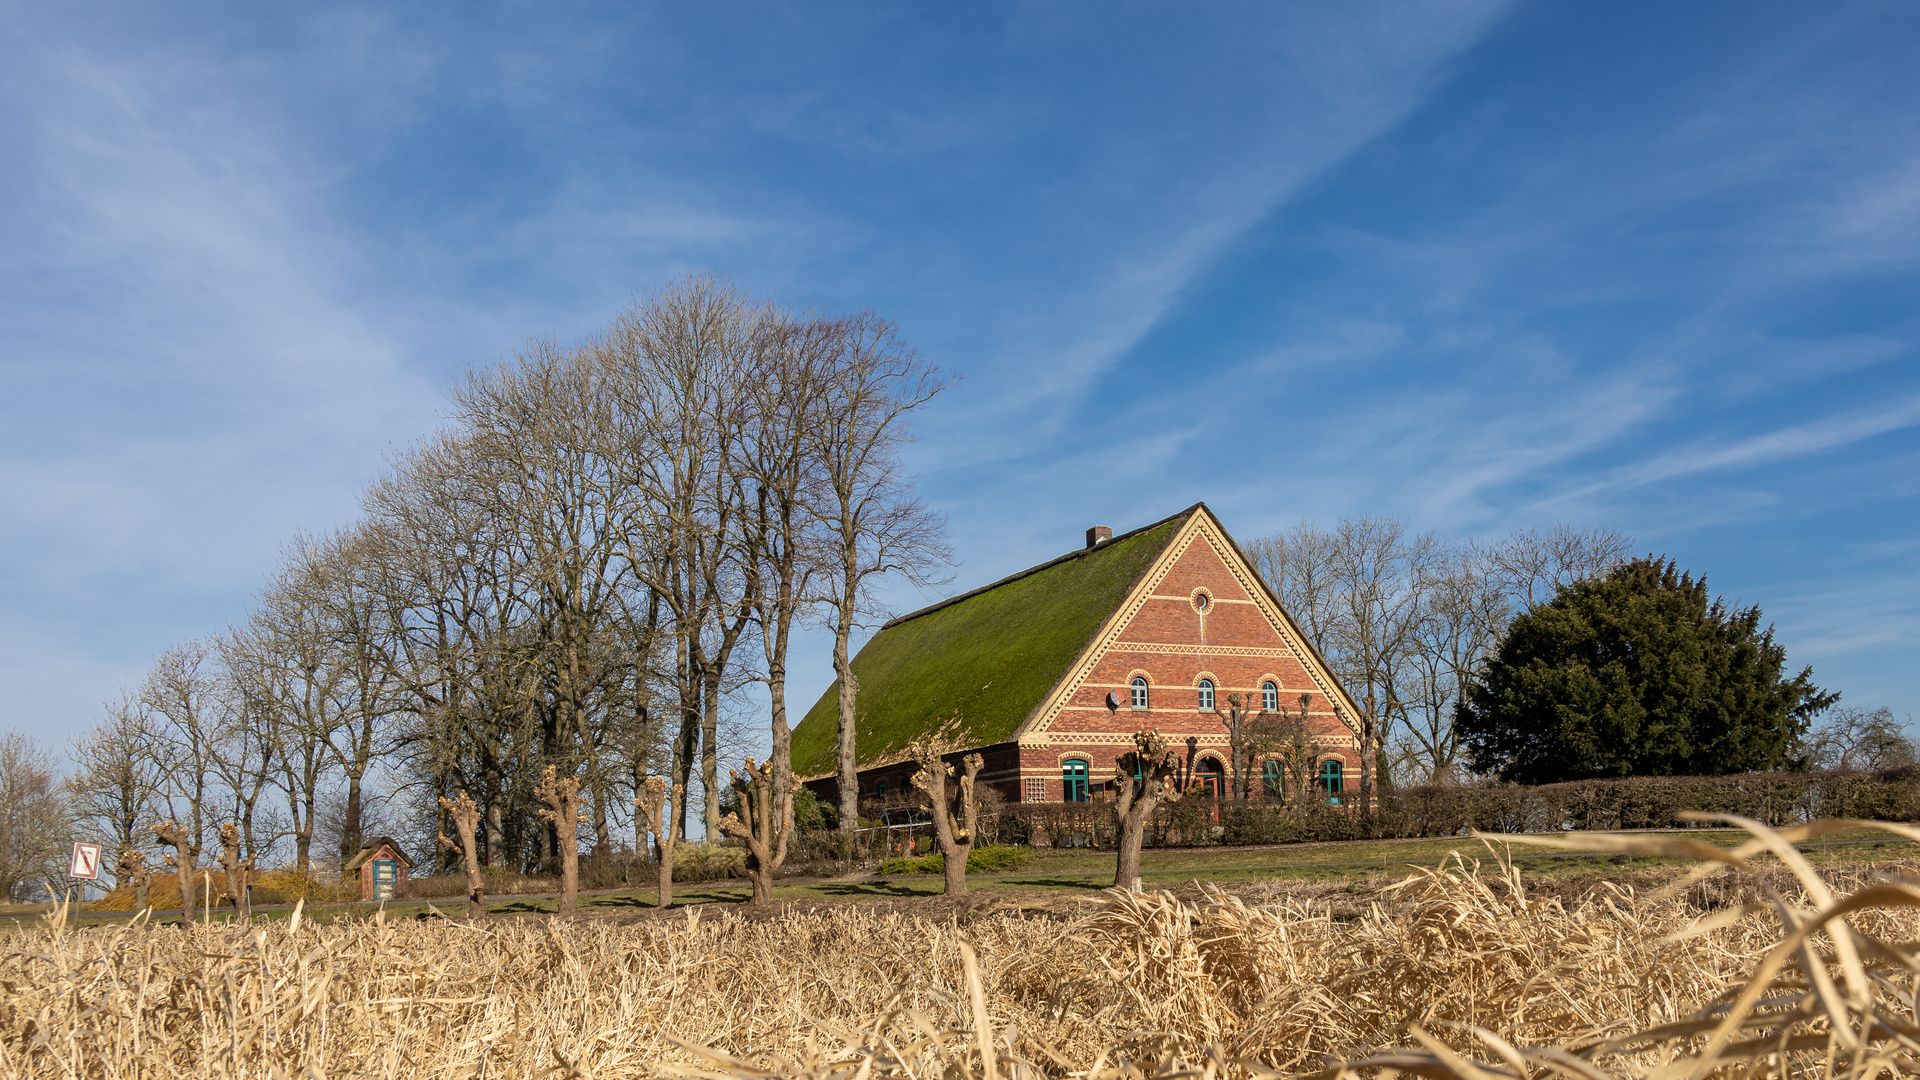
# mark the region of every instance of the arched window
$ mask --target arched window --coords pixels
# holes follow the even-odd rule
[[[1266,797],[1272,799],[1280,799],[1283,795],[1283,778],[1281,761],[1275,759],[1268,759],[1262,765],[1262,778],[1263,792]]]
[[[1279,707],[1279,689],[1276,683],[1270,680],[1262,683],[1262,710],[1269,712],[1277,712]]]
[[[1136,676],[1130,682],[1131,698],[1131,708],[1138,710],[1144,710],[1148,708],[1148,682],[1144,677]]]
[[[1063,800],[1070,802],[1088,802],[1088,786],[1089,770],[1087,761],[1076,759],[1068,759],[1062,762],[1063,782]]]
[[[1208,757],[1198,762],[1196,769],[1196,780],[1203,798],[1220,799],[1225,789],[1225,777],[1224,766],[1218,758]]]
[[[1212,711],[1215,707],[1215,686],[1211,679],[1201,679],[1198,685],[1198,709],[1202,711]]]
[[[1343,763],[1337,759],[1326,759],[1320,766],[1319,781],[1330,801],[1337,803],[1343,788]]]

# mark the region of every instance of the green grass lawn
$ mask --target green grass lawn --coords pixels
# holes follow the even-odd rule
[[[1477,839],[1450,838],[1435,840],[1358,841],[1249,848],[1153,849],[1142,854],[1142,877],[1149,886],[1178,887],[1200,882],[1241,883],[1264,881],[1315,882],[1361,886],[1404,873],[1408,865],[1435,865],[1453,851],[1468,859],[1492,860],[1495,853]],[[1014,897],[1092,897],[1111,885],[1115,858],[1113,851],[1042,850],[1022,869],[969,877],[970,891]],[[1515,843],[1494,845],[1533,878],[1625,875],[1666,865],[1679,866],[1684,860],[1555,851]],[[836,880],[816,880],[776,886],[775,900],[826,902],[900,899],[941,893],[944,880],[934,875],[883,877],[868,875]],[[1920,856],[1920,846],[1873,829],[1834,834],[1801,846],[1817,865],[1881,862]],[[744,880],[678,885],[673,898],[679,905],[744,903],[751,893]],[[583,912],[608,913],[652,910],[656,898],[653,888],[583,894],[578,901]],[[464,898],[431,901],[409,900],[386,905],[387,918],[433,917],[434,910],[456,918],[464,915]],[[550,913],[556,909],[555,895],[490,899],[489,910],[498,915]],[[19,929],[38,925],[47,905],[0,906],[0,929]],[[316,905],[305,908],[303,917],[323,922],[371,916],[371,905]],[[1688,830],[1686,837],[1730,848],[1748,837],[1738,830]],[[72,925],[109,925],[127,922],[128,914],[75,912],[69,917]],[[291,911],[278,908],[256,911],[256,919],[285,920]],[[179,923],[176,915],[153,920],[161,925]]]

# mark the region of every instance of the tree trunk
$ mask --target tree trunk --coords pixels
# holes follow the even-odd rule
[[[578,851],[577,834],[581,805],[579,779],[572,776],[560,777],[553,766],[548,766],[535,793],[546,805],[539,815],[552,826],[561,864],[562,888],[557,914],[568,917],[577,913],[578,871]]]
[[[363,845],[362,828],[363,801],[362,792],[362,777],[356,773],[348,773],[349,783],[340,848],[340,857],[343,864],[359,852]]]
[[[719,672],[713,671],[703,676],[702,697],[700,766],[703,785],[703,832],[707,842],[712,842],[718,833],[718,823],[720,819],[720,785],[718,779],[717,721],[720,704]]]
[[[967,862],[977,837],[976,779],[984,763],[980,754],[969,754],[963,760],[964,775],[957,780],[956,789],[950,793],[946,782],[953,777],[953,769],[943,758],[944,744],[931,740],[920,740],[911,747],[910,754],[920,767],[910,782],[929,797],[936,841],[943,856],[945,891],[949,896],[966,893]]]
[[[851,858],[853,832],[857,825],[859,792],[856,758],[856,704],[858,682],[851,668],[850,646],[854,597],[845,597],[836,623],[832,662],[838,679],[838,716],[836,764],[838,789],[839,821],[846,857]]]
[[[196,850],[184,831],[174,820],[151,826],[162,844],[175,848],[175,855],[168,857],[177,870],[181,896],[183,925],[190,927],[194,921],[195,907],[193,891],[196,884],[194,877]]]
[[[1140,860],[1143,844],[1145,823],[1150,816],[1156,799],[1143,797],[1120,816],[1120,833],[1117,857],[1115,887],[1139,891]]]
[[[439,803],[453,821],[458,839],[458,846],[468,883],[468,918],[479,919],[486,915],[484,896],[484,882],[479,863],[476,833],[481,811],[464,789],[455,800],[440,799]],[[438,838],[443,846],[451,846],[446,835],[442,834]]]
[[[296,851],[296,872],[304,877],[310,871],[310,852],[312,840],[312,829],[310,824],[306,829],[295,833]],[[309,815],[307,819],[311,823],[311,803],[309,803]]]
[[[487,845],[486,866],[499,867],[507,854],[504,849],[504,796],[496,794],[488,799],[486,810],[487,818]],[[492,790],[499,792],[496,785]]]
[[[1179,798],[1179,793],[1170,790],[1170,783],[1179,771],[1179,766],[1165,739],[1156,731],[1135,732],[1136,750],[1118,759],[1116,777],[1119,789],[1116,807],[1119,831],[1115,887],[1138,890],[1140,858],[1146,824],[1159,801]]]
[[[237,924],[243,927],[250,926],[250,903],[247,895],[253,860],[240,858],[242,840],[241,831],[236,824],[230,823],[222,826],[219,834],[222,846],[219,860],[225,875],[224,896],[233,900]]]
[[[791,821],[791,789],[783,799],[774,797],[771,765],[758,765],[749,757],[745,763],[745,773],[731,772],[731,785],[737,795],[739,810],[718,820],[718,832],[744,840],[749,850],[747,863],[755,904],[770,903],[774,876],[785,857],[790,830],[787,823]]]
[[[672,903],[673,859],[675,844],[674,820],[679,815],[670,801],[666,779],[659,777],[650,777],[643,782],[634,803],[637,823],[642,820],[654,835],[658,858],[658,896],[655,911],[666,910]],[[675,799],[680,798],[676,790]]]

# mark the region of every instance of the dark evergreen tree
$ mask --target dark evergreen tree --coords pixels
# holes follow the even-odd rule
[[[1811,667],[1790,680],[1783,678],[1785,654],[1756,606],[1742,609],[1708,597],[1706,581],[1679,572],[1670,560],[1649,558],[1623,564],[1606,575],[1563,586],[1552,600],[1515,618],[1496,655],[1476,679],[1456,718],[1476,771],[1527,784],[1634,775],[1703,775],[1774,769],[1792,763],[1810,719],[1840,697],[1811,685]]]

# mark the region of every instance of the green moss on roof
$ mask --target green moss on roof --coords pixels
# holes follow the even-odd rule
[[[863,647],[852,662],[858,682],[856,747],[860,766],[901,758],[910,740],[933,728],[964,746],[985,746],[1010,739],[1056,684],[1174,535],[1191,510],[1098,547],[1076,553],[888,623]],[[837,683],[823,694],[792,734],[794,774],[810,778],[834,773],[838,704]]]

